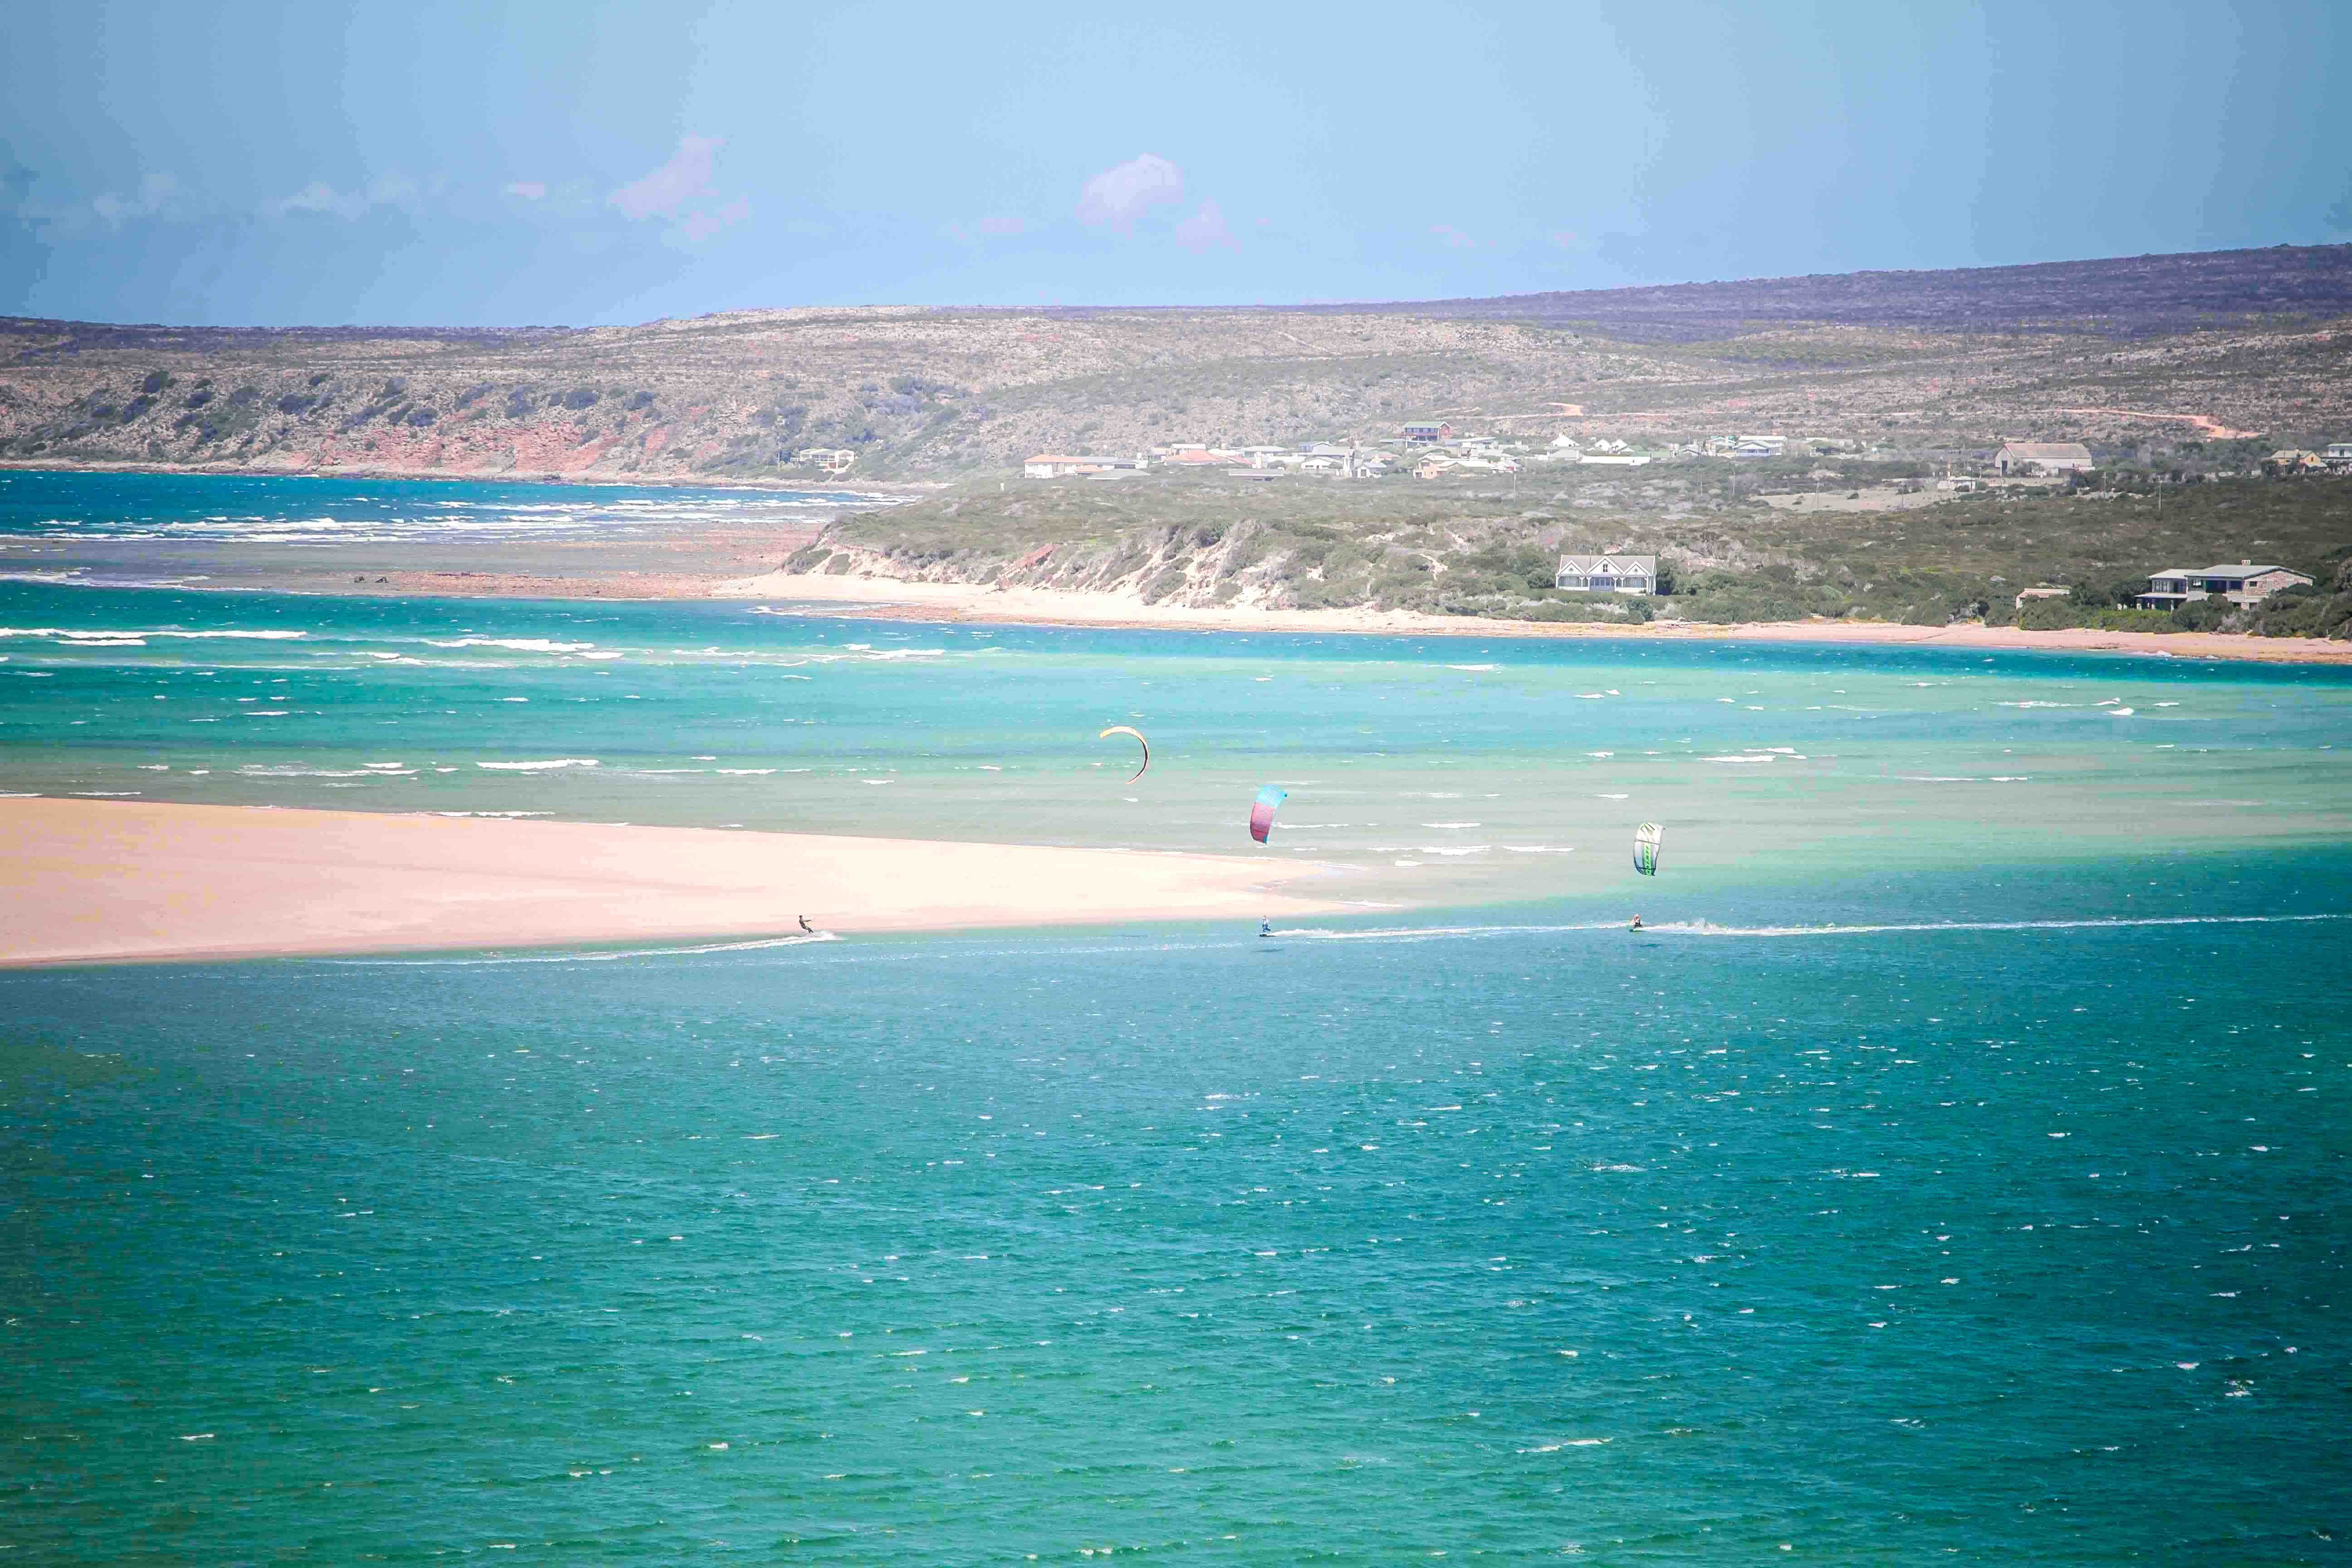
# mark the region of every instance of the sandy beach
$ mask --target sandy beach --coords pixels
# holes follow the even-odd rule
[[[0,800],[0,829],[16,847],[0,862],[0,966],[796,935],[799,915],[835,934],[1157,920],[1235,920],[1321,912],[1339,906],[1272,890],[1317,868],[1235,857],[419,816],[28,798]]]
[[[1524,622],[1368,609],[1278,610],[1150,605],[1132,596],[1103,593],[774,573],[717,584],[712,596],[764,599],[812,611],[918,620],[1035,623],[1318,634],[1435,635],[1471,637],[1610,638],[1695,641],[1763,641],[1977,648],[2126,652],[2143,655],[2284,663],[2352,663],[2352,642],[2196,633],[2115,632],[2088,629],[2033,631],[1969,623],[1936,626],[1839,620],[1728,624],[1670,621],[1633,625]]]

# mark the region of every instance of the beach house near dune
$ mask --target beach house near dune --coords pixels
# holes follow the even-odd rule
[[[2076,442],[2005,442],[1995,457],[1996,470],[2006,477],[2032,472],[2053,475],[2093,470],[2097,465],[2086,447]]]
[[[2235,564],[2220,564],[2202,569],[2169,569],[2150,575],[2148,590],[2137,596],[2137,603],[2141,608],[2173,609],[2184,604],[2219,595],[2241,605],[2252,605],[2289,586],[2313,584],[2312,577],[2280,566],[2242,562]]]
[[[1097,456],[1078,456],[1056,454],[1040,454],[1025,458],[1024,465],[1024,477],[1037,479],[1051,479],[1149,468],[1149,455],[1139,455],[1130,458]]]
[[[1559,559],[1556,586],[1562,590],[1651,595],[1656,593],[1655,554],[1622,554],[1591,557],[1564,555]]]

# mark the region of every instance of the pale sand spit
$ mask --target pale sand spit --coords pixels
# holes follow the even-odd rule
[[[1676,621],[1643,624],[1533,623],[1368,609],[1284,610],[1191,607],[1144,604],[1139,597],[1109,593],[776,573],[717,584],[708,590],[714,597],[762,599],[796,609],[888,618],[1211,629],[1281,633],[1368,633],[1485,637],[1788,642],[2114,652],[2286,663],[2352,663],[2352,642],[2196,633],[2113,632],[2086,629],[2032,631],[1969,623],[1935,626],[1836,620],[1726,625]]]
[[[1331,911],[1341,904],[1275,892],[1277,883],[1318,876],[1321,867],[1223,856],[661,827],[25,797],[0,801],[0,964],[16,965],[404,950],[625,943],[796,934],[799,915],[835,933],[1171,920],[1234,920]]]

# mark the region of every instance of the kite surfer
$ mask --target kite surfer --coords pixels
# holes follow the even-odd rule
[[[798,917],[799,928],[805,933],[815,934],[815,929],[810,922],[804,914]]]
[[[1629,931],[1642,931],[1643,927],[1641,917],[1636,913],[1633,918]]]
[[[1257,935],[1261,938],[1271,938],[1274,933],[1270,922],[1270,919],[1262,919]]]

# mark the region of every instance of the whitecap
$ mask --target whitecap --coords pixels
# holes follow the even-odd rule
[[[565,758],[547,760],[510,762],[477,762],[477,768],[496,771],[533,772],[576,768],[593,768],[601,766],[599,759]]]
[[[544,638],[503,638],[469,637],[450,640],[425,638],[431,647],[455,648],[488,647],[503,648],[514,651],[556,654],[571,654],[586,652],[596,646],[591,642],[559,642]]]

